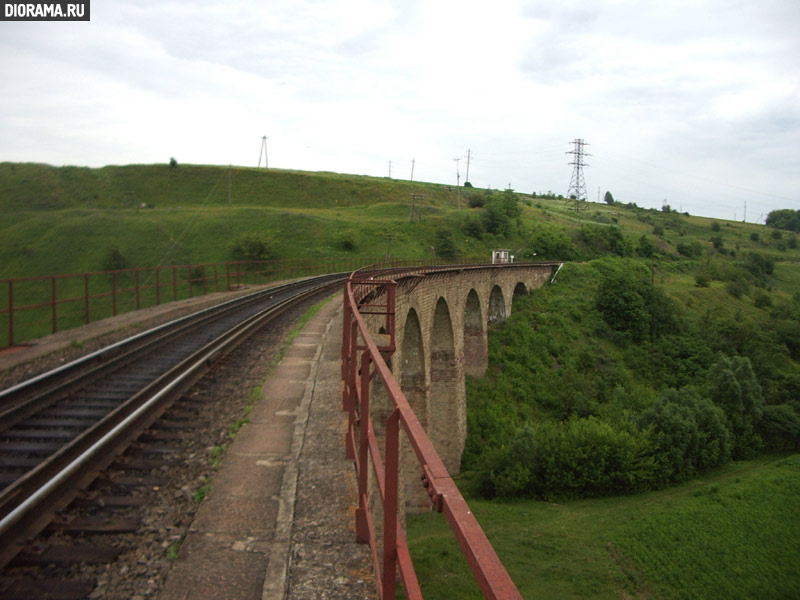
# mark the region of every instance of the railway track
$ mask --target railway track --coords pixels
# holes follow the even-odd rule
[[[143,499],[130,490],[156,488],[164,482],[152,473],[168,473],[172,452],[170,442],[188,435],[202,417],[202,407],[183,395],[210,369],[253,332],[276,320],[300,299],[319,294],[343,282],[343,275],[332,275],[271,288],[165,324],[0,392],[0,569],[15,559],[15,564],[39,563],[54,564],[62,560],[109,561],[120,550],[96,545],[37,548],[34,538],[41,531],[77,532],[81,535],[136,528],[135,519],[128,516]],[[81,505],[118,509],[113,517],[106,514],[80,516]],[[85,597],[87,584],[71,592],[65,584],[58,588],[59,597]],[[15,597],[7,582],[0,582],[0,597]],[[67,520],[59,512],[69,505],[72,514]],[[50,590],[36,592],[42,597],[55,597]]]

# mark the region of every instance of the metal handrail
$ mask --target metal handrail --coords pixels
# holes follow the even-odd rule
[[[485,597],[495,599],[515,599],[521,596],[447,470],[384,359],[385,347],[379,348],[373,339],[359,310],[359,302],[354,293],[354,286],[364,285],[363,272],[353,272],[345,287],[342,368],[344,382],[343,407],[348,413],[347,456],[355,461],[359,482],[359,503],[356,513],[356,533],[358,541],[371,544],[375,572],[379,580],[379,592],[382,600],[393,600],[396,596],[396,574],[399,569],[407,599],[414,600],[422,596],[398,514],[400,427],[405,431],[421,467],[422,481],[435,509],[444,514]],[[385,460],[375,436],[370,409],[370,383],[376,377],[380,380],[391,402],[392,410],[386,423]],[[368,486],[368,465],[371,461],[383,509],[383,557],[379,556],[375,530],[371,515]],[[391,323],[388,334],[394,345],[394,293],[387,293],[387,323]],[[388,278],[374,278],[369,282],[376,286],[386,285],[391,289],[396,284],[391,273]]]

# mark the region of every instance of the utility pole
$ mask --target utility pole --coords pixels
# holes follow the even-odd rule
[[[388,162],[388,176],[391,180],[392,161],[390,159]]]
[[[385,234],[384,237],[387,241],[387,247],[385,261],[387,263],[389,263],[391,254],[390,253],[390,248],[392,239],[394,239],[395,235],[396,234]]]
[[[422,207],[421,203],[424,198],[424,195],[416,193],[412,193],[411,196],[412,202],[411,209],[409,217],[409,223],[413,223],[416,202],[419,201],[420,205],[418,211],[418,220],[421,220],[421,215]]]
[[[565,154],[573,154],[573,161],[568,164],[574,167],[567,196],[575,199],[575,204],[576,212],[579,213],[580,209],[580,203],[586,200],[587,195],[585,182],[583,172],[583,167],[588,166],[584,161],[585,156],[592,156],[584,152],[584,146],[587,146],[583,139],[576,139],[570,142],[573,146],[573,150]]]
[[[258,167],[260,167],[262,154],[263,155],[265,164],[265,169],[269,168],[268,167],[267,146],[267,136],[262,136],[262,142],[261,149],[259,157]]]
[[[469,171],[471,156],[471,151],[469,148],[467,151],[467,164],[466,169],[465,182],[469,182]]]
[[[415,162],[415,158],[412,158],[411,167],[411,174],[410,181],[414,182],[413,181],[414,171]]]
[[[460,211],[460,172],[459,168],[460,158],[456,158],[452,159],[456,162],[457,172],[457,207]]]

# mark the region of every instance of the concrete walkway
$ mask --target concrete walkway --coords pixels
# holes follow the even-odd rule
[[[263,386],[261,398],[229,449],[211,484],[210,492],[200,507],[160,596],[161,600],[214,600],[345,599],[377,597],[368,546],[356,544],[353,525],[356,502],[356,481],[352,462],[345,458],[344,445],[347,417],[341,410],[340,376],[341,302],[338,296],[319,310],[305,326]]]

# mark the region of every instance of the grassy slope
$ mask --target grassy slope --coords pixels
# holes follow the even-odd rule
[[[712,220],[589,203],[580,220],[562,199],[519,197],[526,202],[521,220],[526,230],[498,240],[489,234],[478,240],[463,233],[464,220],[479,217],[480,209],[455,210],[455,192],[449,186],[350,175],[194,165],[135,165],[95,169],[0,162],[0,211],[5,215],[0,225],[0,278],[100,270],[105,255],[115,246],[135,266],[221,261],[227,259],[227,246],[239,234],[253,232],[276,242],[280,258],[348,255],[339,244],[341,236],[351,236],[357,244],[352,254],[382,257],[386,251],[386,234],[393,234],[392,256],[407,258],[429,258],[437,229],[450,231],[461,256],[487,256],[491,247],[507,247],[518,253],[530,245],[530,232],[563,231],[572,236],[584,224],[600,221],[600,228],[615,221],[634,243],[643,233],[672,257],[679,242],[697,241],[708,249]],[[718,234],[729,249],[774,253],[778,259],[800,259],[800,252],[778,252],[765,226],[724,222]],[[425,194],[423,223],[408,224],[410,194]],[[658,271],[676,272],[677,265],[661,260]],[[653,225],[662,225],[664,235],[652,236]],[[752,232],[761,235],[759,243],[750,239]],[[465,190],[464,194],[484,194],[481,190]],[[232,202],[228,206],[229,178]],[[679,268],[689,268],[683,260]]]
[[[645,598],[701,600],[740,598],[779,599],[800,597],[800,575],[795,567],[800,559],[797,542],[800,533],[800,454],[788,458],[769,456],[753,461],[732,463],[713,473],[674,488],[635,496],[555,503],[524,501],[503,503],[470,499],[470,504],[524,598],[598,599]],[[481,598],[442,515],[428,514],[408,517],[412,553],[427,599]]]
[[[237,168],[230,171],[232,205],[228,206],[228,169],[223,167],[147,165],[93,169],[26,164],[2,163],[0,167],[0,208],[6,216],[0,224],[0,276],[8,277],[101,270],[103,257],[116,246],[133,266],[206,262],[228,260],[227,248],[232,239],[244,233],[256,233],[275,242],[280,258],[348,255],[339,242],[341,235],[350,235],[357,244],[352,253],[362,256],[385,256],[387,233],[393,233],[392,255],[416,259],[430,256],[436,228],[453,217],[454,192],[446,186],[345,175]],[[425,197],[422,223],[408,224],[410,193],[422,193]],[[488,256],[488,245],[472,242],[476,254]],[[470,242],[460,241],[468,253]]]

